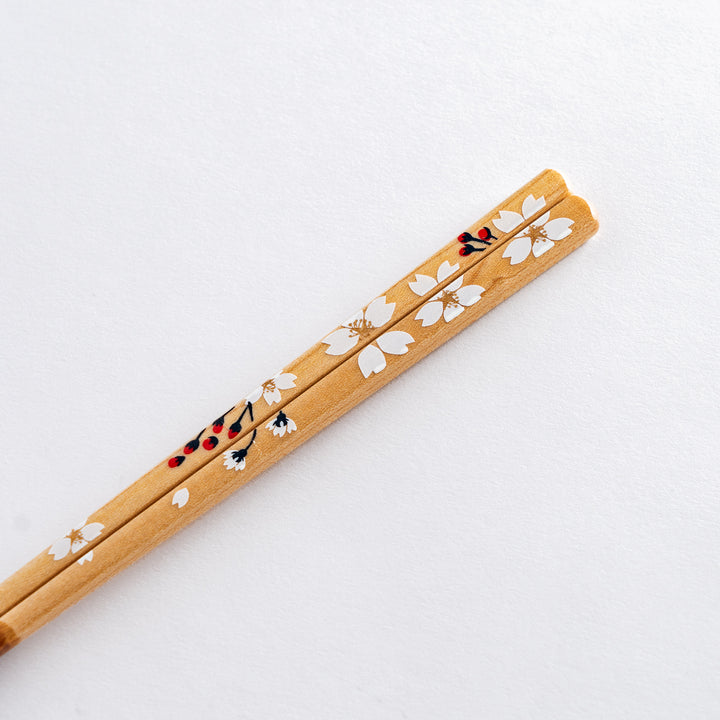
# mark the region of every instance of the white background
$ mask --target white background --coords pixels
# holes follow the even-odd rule
[[[591,242],[254,482],[0,659],[0,714],[4,718],[619,718],[717,718],[720,713],[720,492],[718,485],[719,70],[717,2],[341,2],[4,2],[0,7],[0,574],[8,575],[241,397],[545,167],[556,167],[593,206],[602,228]]]

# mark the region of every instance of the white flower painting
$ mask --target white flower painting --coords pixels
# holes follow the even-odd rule
[[[174,493],[171,504],[179,509],[183,507],[188,502],[189,498],[189,491],[187,487],[180,489]]]
[[[322,342],[329,345],[325,352],[330,355],[343,355],[355,347],[361,339],[370,337],[375,329],[384,326],[391,320],[395,307],[395,303],[388,303],[384,295],[372,301],[364,310],[357,313],[340,327],[325,338]],[[387,365],[385,354],[400,355],[408,351],[407,345],[415,341],[409,333],[401,331],[389,331],[381,335],[374,341],[361,350],[358,356],[358,365],[365,378],[382,371]]]
[[[385,296],[374,300],[363,310],[354,315],[339,328],[328,335],[322,342],[329,347],[324,351],[329,355],[343,355],[356,346],[362,337],[371,335],[373,330],[383,326],[389,322],[392,317],[395,307],[395,303],[387,303]]]
[[[276,418],[267,423],[266,428],[272,431],[275,436],[283,437],[286,433],[290,434],[297,429],[297,424],[282,411],[278,413]]]
[[[94,556],[94,550],[90,550],[90,551],[78,558],[77,563],[79,565],[83,565],[84,563],[92,561],[92,560]]]
[[[376,341],[363,349],[358,356],[358,365],[363,375],[366,379],[372,374],[381,372],[387,365],[385,354],[400,355],[407,353],[409,344],[414,342],[414,338],[409,333],[402,331],[390,331],[378,337]]]
[[[54,560],[59,560],[65,557],[70,553],[75,554],[93,540],[99,537],[105,525],[96,522],[87,524],[87,521],[84,521],[70,530],[65,536],[53,543],[48,552],[49,554],[53,555]],[[84,556],[88,561],[91,557]]]
[[[270,406],[274,403],[278,403],[282,401],[281,391],[296,387],[295,382],[298,377],[291,373],[278,373],[258,387],[246,397],[247,402],[255,404],[262,396],[266,403]]]
[[[484,288],[478,285],[463,285],[464,276],[463,274],[430,298],[428,302],[422,306],[414,318],[421,321],[423,327],[433,325],[442,317],[447,323],[462,313],[464,309],[478,302],[481,298]],[[459,269],[459,265],[452,266],[445,260],[437,271],[436,280],[429,276],[416,274],[416,280],[408,284],[410,288],[417,295],[424,296],[430,292]]]
[[[245,468],[247,453],[247,449],[243,449],[228,451],[224,452],[224,466],[229,470],[241,471]]]
[[[571,234],[570,226],[575,222],[571,219],[562,217],[551,220],[549,210],[519,232],[508,244],[503,253],[503,258],[509,258],[511,265],[519,264],[529,257],[531,252],[537,258],[552,248],[556,241],[561,240]],[[500,211],[500,217],[491,220],[497,229],[506,233],[511,232],[517,227],[545,207],[545,197],[535,199],[533,195],[529,195],[524,201],[522,207],[522,214],[511,211]]]

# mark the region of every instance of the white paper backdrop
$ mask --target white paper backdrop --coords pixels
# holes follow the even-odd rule
[[[11,718],[552,718],[716,718],[720,714],[718,426],[719,94],[717,2],[245,2],[4,2],[0,8],[0,576],[6,576],[145,471],[256,384],[302,351],[543,168],[556,167],[594,207],[602,227],[595,239],[236,495],[0,659],[0,716]]]

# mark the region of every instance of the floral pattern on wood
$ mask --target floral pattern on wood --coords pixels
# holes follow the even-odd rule
[[[460,276],[447,286],[436,294],[424,305],[420,309],[414,319],[421,321],[423,327],[432,326],[442,317],[447,324],[462,313],[466,308],[478,302],[485,290],[482,286],[476,285],[462,286],[464,276]]]
[[[86,520],[71,529],[67,534],[55,542],[49,549],[48,554],[53,555],[54,560],[59,560],[65,557],[70,553],[74,554],[83,548],[90,542],[100,536],[104,528],[103,524],[95,522],[88,524]],[[90,556],[87,560],[92,560]]]
[[[520,231],[508,244],[503,253],[503,258],[509,258],[511,266],[525,261],[532,254],[537,258],[552,248],[556,241],[561,240],[571,234],[570,226],[575,222],[571,219],[562,217],[551,220],[549,210]],[[536,198],[531,194],[524,201],[522,207],[522,214],[511,211],[500,211],[500,217],[493,219],[493,223],[498,230],[507,233],[511,232],[522,223],[527,220],[546,206],[544,197]]]
[[[296,387],[295,381],[298,379],[293,373],[278,373],[255,389],[247,398],[247,402],[251,403],[255,403],[262,397],[269,407],[274,403],[278,403],[282,400],[281,391]]]
[[[174,493],[171,504],[179,509],[183,507],[188,502],[189,498],[189,491],[186,487],[178,490]]]
[[[361,351],[358,356],[358,364],[363,376],[367,379],[370,375],[380,373],[387,365],[385,354],[400,355],[408,353],[408,345],[414,342],[414,338],[409,333],[402,331],[389,331],[379,336],[376,341],[370,344]]]
[[[218,445],[219,441],[217,435],[221,434],[226,424],[226,418],[235,409],[232,408],[222,416],[214,421],[211,429],[214,434],[210,434],[208,428],[203,429],[195,438],[187,443],[183,450],[183,455],[178,455],[171,457],[168,461],[168,466],[171,468],[179,467],[185,460],[185,455],[191,454],[197,450],[200,445],[200,440],[204,433],[209,433],[202,442],[202,447],[208,451],[212,450]],[[227,435],[230,440],[235,437],[242,431],[242,425],[245,415],[249,413],[251,422],[254,421],[252,402],[246,401],[244,406],[238,417],[227,427]],[[296,378],[293,374],[292,378]]]
[[[257,435],[257,429],[254,429],[248,444],[241,448],[233,450],[229,450],[223,453],[224,461],[224,466],[228,469],[238,471],[245,469],[247,455],[250,449],[254,443]]]
[[[329,355],[343,355],[356,346],[361,339],[372,334],[373,330],[387,324],[392,317],[395,307],[395,303],[387,303],[386,297],[382,296],[374,300],[364,309],[354,315],[339,328],[328,335],[322,342],[329,347],[324,351]]]
[[[383,326],[390,322],[395,308],[395,303],[388,303],[385,296],[374,299],[365,309],[353,316],[339,328],[326,337],[322,342],[328,345],[326,355],[343,355],[351,350],[364,338],[370,337],[374,330]],[[409,344],[415,341],[407,332],[389,331],[381,335],[358,353],[358,365],[365,378],[386,368],[385,354],[397,355],[407,353]]]
[[[464,232],[456,239],[463,244],[459,251],[460,256],[467,256],[475,252],[482,252],[492,245],[490,239],[497,240],[488,227],[482,227],[477,232],[477,238],[473,237],[470,233]]]
[[[267,423],[266,429],[272,431],[275,436],[283,437],[286,433],[290,434],[297,429],[297,424],[284,413],[285,412],[280,411],[276,418]]]

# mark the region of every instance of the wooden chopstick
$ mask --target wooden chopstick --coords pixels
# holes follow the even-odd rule
[[[381,296],[385,301],[369,305],[364,314],[347,322],[359,325],[355,329],[339,328],[328,336],[333,342],[319,342],[248,396],[250,406],[244,400],[217,418],[183,446],[90,516],[86,521],[34,558],[0,585],[0,616],[78,559],[150,505],[230,447],[241,433],[263,427],[282,405],[298,397],[339,365],[344,357],[335,353],[351,349],[359,350],[376,340],[392,323],[416,309],[440,287],[429,287],[424,293],[414,280],[417,273],[437,280],[438,267],[454,268],[438,285],[446,285],[506,243],[569,193],[561,175],[554,170],[545,170],[513,194],[460,235],[466,242],[453,240]]]
[[[497,250],[440,289],[435,273],[408,281],[423,298],[422,306],[394,323],[387,323],[373,341],[349,349],[335,368],[290,401],[266,423],[239,434],[232,445],[113,532],[94,548],[92,562],[74,562],[50,579],[0,617],[0,652],[8,649],[234,491],[378,389],[585,242],[597,229],[597,223],[584,200],[570,195],[505,245],[502,253]],[[508,227],[516,218],[503,214],[499,222]]]

